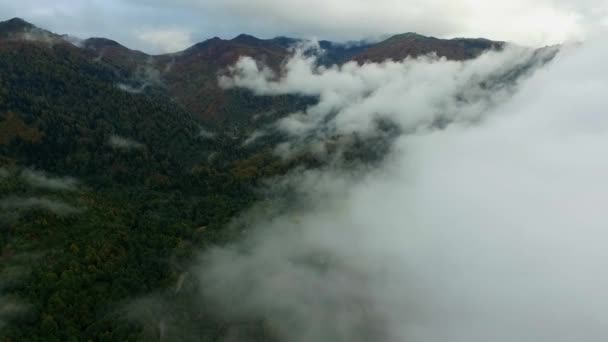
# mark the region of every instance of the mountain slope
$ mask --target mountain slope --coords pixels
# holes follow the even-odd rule
[[[44,43],[51,44],[59,43],[64,41],[63,37],[46,30],[39,28],[32,24],[20,18],[14,18],[0,23],[0,40],[20,40],[44,42]]]
[[[387,59],[397,60],[402,60],[408,57],[415,57],[426,54],[435,53],[440,57],[444,57],[450,60],[464,60],[474,58],[485,51],[493,49],[499,49],[504,46],[504,42],[498,42],[485,39],[469,39],[461,38],[445,40],[432,37],[428,37],[413,33],[407,33],[396,35],[386,40],[376,44],[370,47],[352,58],[360,63],[369,62],[381,62]]]
[[[189,112],[207,122],[225,123],[244,120],[251,125],[249,118],[277,109],[281,112],[293,110],[287,98],[263,99],[240,90],[222,90],[217,83],[217,77],[220,72],[236,62],[242,56],[249,56],[276,69],[290,56],[290,48],[299,43],[299,39],[280,37],[272,39],[260,39],[243,33],[231,40],[213,38],[197,44],[181,52],[154,56],[125,47],[114,41],[103,38],[89,38],[78,44],[89,59],[102,63],[112,68],[118,77],[124,79],[121,89],[135,93],[146,91],[150,88],[160,89]],[[319,58],[319,64],[341,64],[352,59],[361,63],[368,61],[379,62],[387,59],[400,60],[408,56],[416,57],[422,54],[435,53],[440,56],[456,60],[472,58],[486,50],[500,48],[505,43],[479,39],[459,39],[445,40],[408,33],[373,44],[360,43],[352,44],[341,44],[320,40],[319,45],[326,52]],[[4,40],[22,38],[33,43],[32,37],[38,37],[39,41],[51,41],[56,44],[65,42],[62,37],[40,29],[20,19],[16,18],[0,24],[0,33]]]
[[[0,331],[1,341],[52,341],[149,340],[144,324],[130,321],[124,307],[129,301],[154,291],[164,291],[174,285],[184,267],[180,260],[192,257],[193,249],[222,242],[237,234],[223,228],[229,219],[251,204],[255,196],[251,188],[260,179],[284,172],[291,167],[262,149],[239,150],[240,141],[226,132],[207,127],[202,131],[200,121],[159,89],[152,87],[141,93],[125,91],[118,86],[130,80],[117,67],[96,58],[96,54],[61,40],[54,43],[10,38],[0,42],[0,192],[0,327],[5,322],[5,313],[12,323]],[[205,321],[216,330],[205,335],[211,340],[221,339],[221,322]],[[95,41],[101,49],[109,45],[129,55],[138,55],[106,41]],[[10,306],[24,309],[5,312],[5,294]]]
[[[227,340],[235,337],[234,331],[242,331],[260,341],[272,341],[273,333],[266,322],[233,320],[218,316],[211,305],[197,301],[197,286],[186,270],[196,253],[239,238],[248,232],[226,223],[258,200],[268,200],[267,193],[254,190],[270,178],[295,170],[324,166],[322,159],[304,153],[283,161],[272,152],[283,136],[271,133],[252,144],[245,143],[251,133],[317,101],[303,96],[258,96],[244,89],[222,90],[217,83],[217,74],[246,54],[278,70],[290,55],[290,48],[300,40],[289,38],[260,39],[243,34],[231,40],[211,39],[178,53],[154,56],[128,48],[106,38],[92,38],[74,43],[17,18],[0,24],[0,328],[5,321],[5,297],[23,305],[10,313],[10,324],[0,331],[0,341],[82,341]],[[426,53],[447,48],[454,58],[468,58],[491,46],[487,41],[436,41],[413,43],[402,37],[395,42],[344,45],[321,40],[320,44],[327,52],[319,61],[323,64],[341,64],[368,53],[375,58],[400,58],[406,53]],[[364,160],[383,154],[387,145],[358,138],[344,148],[338,136],[327,151],[344,150],[346,160]],[[490,84],[518,78],[528,70],[521,68]],[[160,300],[146,301],[151,292]]]

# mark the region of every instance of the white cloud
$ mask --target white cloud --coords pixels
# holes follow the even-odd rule
[[[354,133],[366,135],[375,133],[378,120],[389,120],[405,131],[423,129],[442,119],[454,121],[474,121],[480,118],[490,106],[510,95],[513,86],[502,80],[515,70],[539,63],[543,56],[551,56],[556,50],[551,48],[541,53],[529,49],[510,46],[501,52],[490,52],[474,60],[463,62],[440,59],[435,56],[428,56],[396,62],[389,61],[379,64],[372,63],[361,66],[354,62],[329,68],[317,66],[315,56],[306,56],[300,49],[286,64],[281,77],[277,77],[273,71],[248,57],[243,57],[229,71],[228,75],[220,77],[219,82],[224,87],[245,87],[260,95],[297,94],[319,97],[319,102],[302,113],[295,113],[277,122],[279,128],[295,137],[325,139],[333,136]],[[299,140],[295,145],[304,146]]]
[[[0,330],[5,327],[7,323],[13,315],[23,312],[24,310],[23,306],[13,300],[6,297],[0,296]]]
[[[607,91],[608,66],[594,62],[608,58],[608,49],[602,40],[563,51],[556,60],[521,84],[513,97],[500,97],[481,111],[484,121],[455,123],[442,130],[419,130],[400,136],[383,166],[370,172],[344,172],[334,169],[296,173],[287,178],[300,201],[257,211],[236,224],[253,233],[241,245],[223,248],[205,255],[199,274],[204,293],[217,305],[216,311],[233,319],[262,319],[282,340],[397,341],[428,342],[451,341],[484,342],[570,342],[602,340],[607,335],[608,301],[603,293],[608,283],[604,262],[608,257],[605,207],[608,197],[608,163],[603,156],[608,145]],[[399,84],[421,72],[428,74],[434,86],[401,88],[400,97],[429,103],[415,106],[418,116],[432,117],[452,86],[446,80],[467,78],[469,74],[490,75],[487,68],[498,68],[519,55],[490,54],[478,61],[456,67],[450,62],[424,60],[410,63],[410,71],[384,81]],[[302,93],[322,87],[320,75],[299,75],[313,81],[300,83]],[[404,106],[392,115],[399,122],[410,122],[410,107]],[[357,71],[335,70],[337,80],[350,79]],[[368,115],[384,110],[385,102],[365,107]],[[349,102],[339,98],[335,103],[338,110],[347,107]],[[360,85],[347,82],[336,89],[353,89]],[[348,115],[338,126],[349,124]],[[361,132],[369,128],[356,124]]]
[[[149,87],[164,87],[165,85],[161,77],[161,72],[153,64],[152,58],[150,58],[144,63],[138,65],[134,73],[130,76],[129,83],[117,83],[117,88],[123,91],[134,94],[141,94]],[[166,66],[171,68],[171,62]]]
[[[36,197],[24,197],[11,196],[0,199],[0,209],[11,211],[15,211],[35,209],[44,209],[59,215],[68,215],[80,212],[80,209],[74,207],[64,202],[43,197],[40,198]]]
[[[145,44],[148,48],[161,53],[170,53],[183,50],[193,45],[194,43],[191,39],[191,33],[184,30],[176,29],[160,29],[154,28],[152,29],[137,30],[135,36]]]
[[[268,134],[262,130],[256,130],[248,136],[242,144],[243,147],[245,147],[249,146],[254,143],[259,139],[264,137]]]
[[[202,127],[200,129],[199,136],[205,139],[213,139],[216,135],[215,133],[208,130]]]
[[[110,146],[116,149],[122,150],[126,150],[141,149],[145,148],[145,145],[142,144],[129,138],[124,137],[116,135],[111,135],[108,141],[108,142]]]
[[[35,187],[47,189],[51,190],[64,191],[76,191],[78,188],[78,181],[71,177],[56,178],[47,176],[44,172],[26,169],[21,172],[21,177],[30,185]]]
[[[145,90],[146,86],[140,86],[136,87],[123,83],[119,83],[115,86],[119,89],[128,93],[135,94],[140,94]]]

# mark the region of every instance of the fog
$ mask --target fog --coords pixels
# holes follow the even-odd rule
[[[76,191],[78,188],[78,182],[75,178],[71,177],[57,178],[48,176],[46,173],[40,171],[28,169],[26,169],[21,172],[21,177],[25,182],[31,186],[38,188],[56,191]]]
[[[81,210],[61,201],[52,199],[45,197],[26,197],[8,196],[0,199],[0,209],[13,212],[13,214],[22,211],[26,211],[32,209],[44,209],[54,213],[57,215],[69,215],[79,213]]]
[[[608,47],[598,39],[579,46],[564,47],[554,60],[513,82],[503,71],[530,64],[530,51],[512,48],[502,53],[491,52],[472,62],[450,62],[432,57],[373,65],[348,65],[327,70],[314,68],[314,61],[297,54],[280,77],[252,61],[244,58],[232,70],[233,77],[220,80],[224,86],[242,86],[261,94],[295,93],[319,96],[319,103],[289,118],[305,125],[278,123],[296,139],[306,134],[322,140],[332,134],[318,134],[319,127],[331,127],[330,133],[374,135],[377,129],[373,119],[381,115],[402,130],[380,167],[347,170],[332,167],[295,172],[271,184],[268,192],[290,186],[297,201],[284,206],[258,206],[233,224],[249,232],[245,241],[204,254],[196,270],[204,294],[227,319],[263,320],[281,340],[291,341],[538,342],[598,341],[608,336],[608,298],[604,294],[608,279],[604,271],[608,256],[605,205],[608,201],[608,159],[603,157],[608,145],[608,66],[600,62],[608,58]],[[435,125],[438,117],[445,119],[446,125]],[[474,85],[490,79],[482,88]]]
[[[12,298],[5,296],[0,295],[0,329],[4,328],[7,324],[11,317],[12,316],[19,313],[24,311],[24,307],[17,301]]]
[[[537,50],[508,46],[503,52],[492,51],[474,60],[465,62],[449,61],[432,55],[403,61],[387,61],[381,64],[369,63],[361,66],[354,62],[328,68],[317,66],[315,54],[310,54],[311,49],[298,49],[293,57],[286,64],[282,75],[278,75],[270,69],[248,57],[241,58],[219,81],[224,88],[245,87],[260,95],[295,94],[319,97],[318,103],[302,112],[292,114],[276,123],[276,127],[292,136],[290,149],[302,147],[302,141],[312,139],[324,141],[333,136],[356,133],[367,137],[379,134],[378,125],[388,121],[397,125],[403,131],[414,131],[427,128],[441,122],[476,121],[488,114],[488,109],[511,95],[517,85],[518,75],[543,63],[555,55],[557,48]]]
[[[150,57],[145,63],[139,64],[131,76],[127,83],[120,82],[116,84],[117,88],[123,91],[134,94],[141,94],[151,87],[165,87],[165,85],[161,78],[161,72],[153,66],[153,61]],[[168,71],[172,67],[173,61],[172,61],[167,64],[166,68]],[[101,59],[104,54],[103,49],[98,59]]]
[[[146,146],[138,142],[129,138],[116,135],[111,135],[107,143],[113,148],[119,150],[133,150],[142,149]]]

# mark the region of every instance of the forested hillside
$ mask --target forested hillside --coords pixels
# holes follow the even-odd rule
[[[21,309],[5,313],[11,324],[0,332],[1,341],[25,341],[148,340],[141,322],[131,322],[123,311],[130,300],[144,294],[173,287],[180,275],[180,261],[190,259],[193,249],[226,241],[232,234],[221,229],[229,219],[253,202],[253,187],[259,179],[284,172],[290,167],[262,148],[238,149],[244,138],[199,120],[160,90],[138,93],[125,91],[116,86],[126,78],[106,63],[90,60],[84,50],[63,42],[53,44],[16,40],[0,41],[0,194],[2,291],[7,302]]]
[[[0,24],[0,275],[0,329],[0,341],[143,341],[166,340],[193,340],[214,341],[230,334],[236,325],[263,341],[272,335],[265,322],[227,322],[215,316],[204,304],[191,302],[189,294],[197,289],[189,284],[186,270],[196,251],[235,240],[242,232],[226,228],[229,221],[253,203],[264,199],[264,194],[256,190],[263,180],[284,174],[300,165],[319,167],[323,161],[305,153],[285,160],[272,153],[273,143],[281,140],[280,136],[268,136],[251,145],[245,141],[260,127],[310,104],[314,99],[296,95],[258,96],[244,89],[221,89],[216,81],[220,72],[247,54],[278,70],[289,54],[289,46],[298,41],[283,37],[264,41],[244,34],[232,40],[212,39],[175,54],[150,56],[103,38],[88,39],[75,45],[59,36],[17,19]],[[328,64],[379,59],[384,45],[354,45],[349,47],[324,41],[320,45],[328,51],[319,62]],[[445,56],[456,59],[471,58],[494,45],[482,40],[470,46],[457,40],[444,48],[458,50]],[[382,145],[353,143],[345,158],[372,160],[382,153]],[[442,41],[416,37],[415,54],[431,53]],[[404,58],[402,44],[411,36],[395,37],[389,41],[396,57]],[[146,294],[157,293],[156,302],[146,302]]]

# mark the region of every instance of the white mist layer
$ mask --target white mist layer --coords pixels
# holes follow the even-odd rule
[[[311,171],[293,175],[291,180],[307,199],[298,211],[256,219],[253,236],[241,247],[219,249],[205,256],[200,275],[206,296],[213,299],[224,314],[233,319],[265,319],[281,340],[300,341],[517,342],[572,342],[605,340],[608,336],[608,275],[605,270],[608,263],[608,182],[604,181],[608,172],[608,64],[608,47],[599,40],[561,53],[553,62],[524,82],[513,97],[483,107],[484,121],[451,125],[443,130],[420,130],[398,138],[384,166],[356,180],[338,171]],[[438,105],[448,100],[442,83],[404,89],[392,102],[412,97],[425,104],[415,115],[432,117]],[[468,67],[443,61],[425,61],[407,66],[416,70],[394,78],[401,85],[413,74],[442,75],[445,80],[461,78]],[[406,105],[402,111],[390,112],[400,125],[411,119]],[[259,76],[266,81],[248,84],[261,93],[268,93],[266,70]],[[496,63],[481,63],[498,67],[507,63],[503,55],[493,54]],[[340,98],[334,111],[347,108],[352,101]],[[348,78],[350,70],[334,70],[338,76]],[[365,111],[370,115],[382,110],[370,107]],[[364,131],[370,126],[356,124],[357,129]],[[379,109],[395,104],[378,103]],[[311,80],[310,87],[321,87]],[[309,95],[308,87],[299,91]]]
[[[508,45],[503,52],[491,51],[471,61],[450,61],[432,56],[422,56],[418,58],[360,65],[354,62],[328,68],[316,65],[316,56],[305,53],[312,48],[308,46],[296,51],[295,55],[286,63],[283,74],[279,75],[248,57],[241,58],[230,70],[230,74],[219,78],[222,87],[245,87],[260,95],[297,94],[318,97],[318,103],[308,108],[302,113],[295,113],[277,122],[276,127],[292,136],[291,146],[282,146],[283,150],[294,150],[302,145],[302,140],[310,139],[325,140],[333,136],[355,133],[365,136],[375,136],[378,121],[387,120],[396,124],[404,131],[424,129],[441,120],[458,121],[474,121],[487,114],[487,109],[511,96],[513,89],[513,82],[503,82],[514,71],[540,63],[543,58],[555,53],[555,49],[550,48],[540,51]]]

